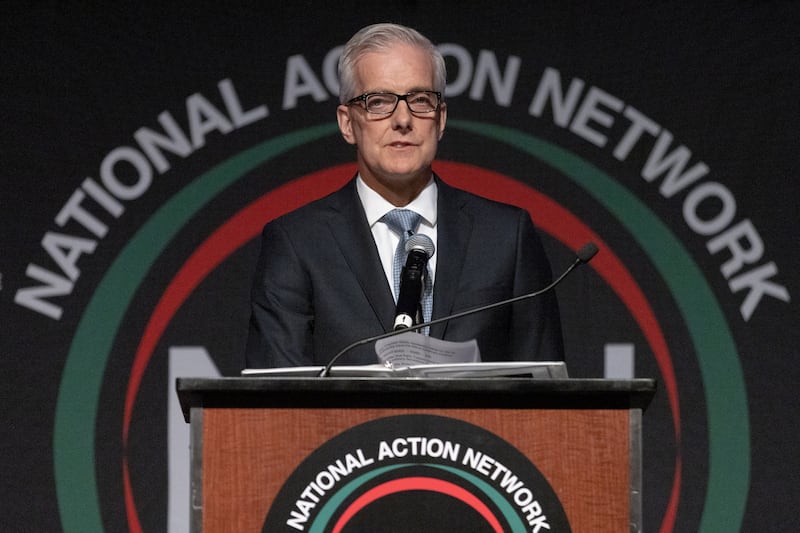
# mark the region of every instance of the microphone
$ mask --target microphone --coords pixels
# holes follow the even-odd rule
[[[319,373],[317,377],[328,377],[332,368],[340,358],[351,350],[359,346],[406,332],[417,330],[440,323],[511,304],[539,296],[552,290],[578,266],[589,262],[599,252],[597,247],[593,242],[588,242],[576,252],[576,258],[562,274],[548,285],[539,290],[490,304],[480,306],[427,322],[423,322],[403,329],[398,329],[385,333],[359,340],[347,346],[338,352],[325,366]]]
[[[405,242],[405,249],[408,254],[407,260],[401,274],[394,325],[394,330],[407,329],[415,324],[419,312],[424,279],[427,274],[427,261],[434,255],[435,247],[431,239],[427,235],[414,234]]]

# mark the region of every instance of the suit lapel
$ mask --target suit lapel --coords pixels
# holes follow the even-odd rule
[[[384,274],[373,238],[356,191],[354,179],[331,197],[332,213],[329,222],[330,231],[371,306],[386,332],[392,330],[395,310],[394,300]],[[473,225],[473,219],[463,208],[463,197],[454,189],[437,178],[438,189],[437,270],[434,291],[433,319],[451,314]],[[447,327],[447,323],[431,326],[431,335],[443,339]]]
[[[473,219],[463,210],[463,197],[454,189],[448,186],[437,177],[438,193],[437,252],[436,275],[434,290],[434,298],[433,319],[452,314],[454,301],[473,225]],[[431,335],[442,339],[447,328],[447,322],[431,326]]]
[[[355,187],[354,179],[332,197],[333,212],[329,222],[330,230],[343,255],[385,331],[391,331],[395,309],[393,297],[387,282],[373,238]]]

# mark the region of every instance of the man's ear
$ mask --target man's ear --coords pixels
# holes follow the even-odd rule
[[[447,116],[447,106],[444,102],[440,104],[439,117],[439,130],[438,139],[441,140],[443,136],[445,128]]]
[[[337,120],[340,131],[343,137],[349,144],[354,145],[357,143],[353,131],[353,127],[351,114],[351,110],[350,106],[340,105],[337,108]]]

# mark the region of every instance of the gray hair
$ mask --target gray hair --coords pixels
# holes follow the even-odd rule
[[[367,26],[358,31],[345,45],[339,60],[338,69],[340,86],[339,95],[339,100],[342,105],[357,95],[355,69],[357,61],[365,54],[385,51],[397,44],[405,44],[417,47],[429,53],[434,71],[434,85],[433,90],[444,93],[446,82],[446,69],[444,59],[442,55],[430,40],[412,28],[400,25],[388,23],[380,23]]]

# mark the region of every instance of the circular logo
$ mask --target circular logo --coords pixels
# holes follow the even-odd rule
[[[403,415],[383,418],[358,425],[325,442],[300,464],[279,491],[264,521],[263,532],[296,531],[344,533],[362,531],[381,533],[404,531],[460,531],[483,532],[571,531],[561,503],[547,480],[529,459],[503,439],[475,425],[456,419],[430,415]]]
[[[126,244],[99,282],[75,332],[64,369],[55,416],[54,464],[59,505],[64,531],[103,530],[101,504],[123,505],[125,514],[130,531],[142,531],[136,494],[164,479],[149,480],[152,446],[155,431],[152,422],[135,424],[142,388],[163,372],[163,365],[153,372],[153,355],[163,353],[163,337],[187,300],[217,268],[257,236],[264,222],[335,189],[353,174],[354,164],[329,168],[279,186],[238,211],[194,249],[166,283],[163,293],[143,317],[127,321],[132,300],[151,277],[153,267],[186,227],[218,196],[250,173],[290,151],[334,136],[335,126],[327,125],[305,129],[261,143],[197,177],[160,207]],[[749,476],[749,433],[745,390],[738,353],[720,306],[686,248],[651,210],[613,179],[579,157],[525,133],[485,124],[449,121],[449,127],[507,147],[555,170],[598,202],[634,238],[665,285],[685,325],[686,344],[694,353],[702,386],[682,385],[704,394],[705,410],[682,410],[679,400],[681,385],[674,369],[672,355],[651,300],[610,244],[566,208],[522,182],[474,165],[445,161],[435,163],[450,184],[494,199],[515,203],[538,214],[539,228],[573,250],[592,239],[602,250],[591,266],[610,290],[616,304],[631,317],[626,329],[635,330],[649,348],[665,397],[674,440],[673,458],[661,462],[661,493],[669,493],[663,510],[662,531],[673,531],[686,477],[697,476],[705,498],[699,530],[719,524],[736,524],[742,517]],[[115,360],[131,361],[126,383],[114,382],[109,391],[125,390],[124,404],[102,400],[112,354]],[[708,420],[708,442],[688,443],[682,431],[685,416],[705,416]],[[681,449],[707,449],[707,468],[685,462]],[[105,438],[96,431],[111,419],[122,420],[119,440]],[[115,347],[121,333],[139,342]],[[99,465],[121,464],[116,470],[98,475]]]

